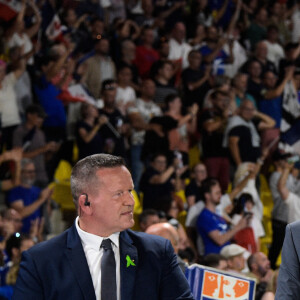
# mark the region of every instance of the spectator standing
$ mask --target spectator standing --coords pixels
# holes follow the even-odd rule
[[[137,46],[136,49],[136,56],[134,62],[138,69],[140,77],[143,79],[149,78],[150,72],[151,67],[153,63],[159,59],[159,55],[157,51],[153,48],[154,38],[154,34],[153,29],[150,28],[150,27],[146,27],[142,29],[141,34],[141,45]]]
[[[104,145],[104,153],[107,153],[117,155],[127,159],[127,156],[125,144],[125,139],[129,134],[129,129],[130,129],[128,121],[123,117],[121,113],[116,106],[116,91],[117,87],[116,80],[108,79],[102,82],[102,92],[104,107],[99,110],[99,114],[105,116],[108,121],[104,122],[100,129],[100,133],[103,139]]]
[[[85,83],[88,89],[91,93],[95,99],[99,99],[101,95],[101,85],[104,80],[109,79],[116,79],[116,68],[114,63],[109,55],[110,48],[110,44],[108,38],[101,36],[95,45],[95,55],[90,58],[84,62],[84,74],[81,80],[81,82]]]
[[[42,107],[36,104],[33,104],[26,109],[26,121],[22,124],[14,131],[13,136],[13,147],[22,147],[24,152],[23,153],[23,158],[28,158],[32,160],[35,166],[36,177],[37,179],[36,185],[41,187],[45,187],[49,181],[48,176],[46,170],[46,157],[48,152],[52,152],[54,153],[58,151],[59,146],[55,141],[46,142],[45,134],[41,128],[46,115]]]
[[[185,106],[190,106],[194,103],[197,103],[200,108],[204,107],[203,106],[203,96],[209,89],[209,81],[211,69],[207,66],[204,72],[200,69],[202,59],[202,55],[196,50],[191,50],[188,55],[188,67],[183,70],[182,75],[182,83],[184,95],[184,102]]]
[[[253,21],[248,21],[248,26],[245,33],[246,38],[249,42],[250,49],[247,50],[253,50],[256,44],[260,41],[264,40],[266,37],[266,32],[267,34],[266,27],[268,19],[268,14],[267,10],[263,7],[261,7],[257,9],[258,10],[254,13],[254,17]]]
[[[142,82],[141,89],[141,94],[139,98],[138,98],[134,107],[130,107],[128,113],[129,120],[132,127],[133,128],[131,138],[131,163],[132,175],[135,187],[138,191],[139,182],[141,175],[143,171],[143,164],[141,160],[142,147],[143,147],[146,131],[151,130],[155,130],[160,136],[164,136],[160,125],[154,124],[149,123],[150,119],[155,116],[159,116],[162,114],[161,110],[159,106],[153,102],[153,100],[155,93],[155,83],[149,79]]]
[[[76,130],[76,135],[79,154],[78,153],[79,160],[85,157],[93,154],[102,153],[104,148],[104,140],[102,136],[99,132],[100,129],[108,120],[106,116],[99,116],[98,110],[93,104],[87,103],[82,103],[80,108],[81,116],[81,120],[77,123]]]
[[[189,207],[193,206],[197,201],[203,200],[202,185],[202,181],[206,179],[207,177],[207,171],[206,166],[202,163],[197,163],[193,168],[193,176],[189,184],[186,186],[185,190],[185,194],[187,201]]]
[[[189,149],[189,138],[195,133],[196,129],[198,108],[198,106],[195,102],[190,108],[190,113],[183,115],[182,110],[182,103],[180,98],[175,94],[169,94],[165,99],[165,115],[173,119],[177,124],[176,128],[172,129],[168,132],[169,148],[170,151],[179,151],[182,156],[183,164],[188,165],[189,163],[188,155]]]
[[[174,25],[174,26],[171,33],[171,37],[169,41],[170,50],[168,59],[173,60],[180,60],[181,62],[182,68],[186,68],[188,65],[188,55],[192,48],[189,44],[185,42],[186,36],[186,28],[184,24],[185,23],[179,22]]]
[[[12,145],[12,136],[13,132],[21,122],[21,120],[18,107],[17,98],[15,90],[15,85],[17,84],[17,80],[21,77],[25,69],[25,61],[22,59],[19,64],[19,67],[12,72],[6,74],[6,63],[2,60],[0,60],[0,102],[1,124],[1,129],[2,133],[1,142],[1,150],[5,144],[7,150],[11,149]]]
[[[124,66],[118,70],[117,75],[117,88],[116,101],[116,105],[117,107],[124,117],[127,116],[129,106],[134,106],[134,104],[136,100],[136,95],[135,91],[132,87],[132,72],[129,66]]]
[[[228,147],[232,159],[235,165],[238,166],[243,162],[256,162],[261,154],[261,144],[260,137],[253,121],[254,117],[258,117],[258,124],[257,126],[258,130],[262,130],[274,127],[275,123],[273,119],[266,115],[260,112],[256,111],[253,102],[249,100],[245,100],[240,107],[240,111],[239,115],[233,116],[229,121],[224,135],[223,146]]]
[[[177,158],[173,159],[172,164],[168,165],[167,157],[163,154],[155,154],[153,157],[149,166],[142,175],[139,187],[143,194],[143,208],[146,209],[150,208],[158,210],[164,210],[163,208],[169,205],[172,201],[171,193],[179,191],[182,187],[180,176],[186,169],[186,167],[179,166],[179,161]]]
[[[275,25],[269,25],[267,29],[267,39],[264,41],[267,46],[268,51],[267,52],[267,59],[275,64],[277,72],[278,72],[279,65],[279,61],[285,57],[284,49],[283,48],[279,42],[279,31],[277,26]]]
[[[174,70],[172,62],[164,60],[159,62],[157,65],[157,73],[156,73],[154,81],[156,86],[156,92],[154,98],[154,102],[162,108],[164,108],[164,101],[166,97],[170,94],[173,94],[177,92],[176,88],[175,88],[174,84],[171,83],[171,78],[172,78],[174,74]]]
[[[201,117],[202,131],[202,155],[204,163],[206,166],[209,177],[213,177],[218,179],[221,185],[222,191],[226,191],[229,181],[229,164],[228,153],[222,144],[225,130],[228,119],[231,113],[229,107],[229,99],[228,94],[219,91],[215,91],[210,95],[213,107],[204,111]]]
[[[275,168],[274,172],[272,172],[269,180],[269,184],[272,196],[273,201],[272,220],[272,243],[270,247],[268,256],[271,263],[271,268],[276,270],[276,262],[281,250],[283,244],[285,233],[285,229],[288,222],[288,207],[286,203],[279,192],[278,187],[278,183],[285,166],[285,160],[289,155],[282,153],[277,149],[273,154],[272,158],[274,163]],[[288,171],[289,175],[286,179],[286,186],[289,191],[295,192],[296,188],[292,175]]]

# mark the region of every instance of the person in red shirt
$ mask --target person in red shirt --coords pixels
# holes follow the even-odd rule
[[[142,44],[136,47],[136,57],[134,61],[134,63],[137,67],[139,72],[140,77],[143,79],[149,78],[149,75],[152,64],[159,59],[159,55],[157,51],[153,48],[154,37],[154,33],[152,29],[148,27],[146,27],[142,30],[141,37]]]

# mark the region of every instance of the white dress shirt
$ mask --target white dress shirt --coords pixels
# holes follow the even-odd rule
[[[103,250],[100,246],[104,238],[84,231],[79,227],[79,217],[77,217],[75,222],[77,231],[79,235],[87,261],[90,272],[92,279],[96,297],[97,300],[106,300],[101,298],[101,259],[103,254]],[[121,300],[120,293],[120,261],[119,238],[119,232],[113,234],[108,237],[112,242],[112,248],[114,252],[116,264],[116,272],[117,300]]]

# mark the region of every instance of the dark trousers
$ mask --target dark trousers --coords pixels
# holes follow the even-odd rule
[[[285,234],[285,229],[287,225],[287,223],[278,220],[272,219],[272,227],[273,233],[272,238],[272,242],[271,246],[269,250],[269,259],[271,264],[271,268],[275,270],[276,268],[276,262],[282,248],[284,240]]]

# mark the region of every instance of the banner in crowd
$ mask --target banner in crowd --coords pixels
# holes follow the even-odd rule
[[[52,20],[46,29],[46,31],[45,32],[48,39],[53,41],[54,40],[58,39],[62,34],[65,27],[66,26],[63,26],[59,17],[58,14],[55,14]]]
[[[196,300],[212,300],[210,299],[219,300],[254,300],[255,296],[255,291],[256,283],[255,279],[237,275],[222,271],[216,269],[194,264],[194,265],[188,267],[185,274],[187,278],[191,288],[193,294]]]
[[[282,109],[282,118],[280,127],[281,135],[280,141],[283,143],[293,147],[294,151],[300,153],[300,108],[299,97],[297,92],[291,80],[285,86],[283,94]]]
[[[18,13],[21,9],[22,6],[21,1],[17,0],[0,0],[0,19],[5,20],[3,21],[8,21],[14,18]]]

